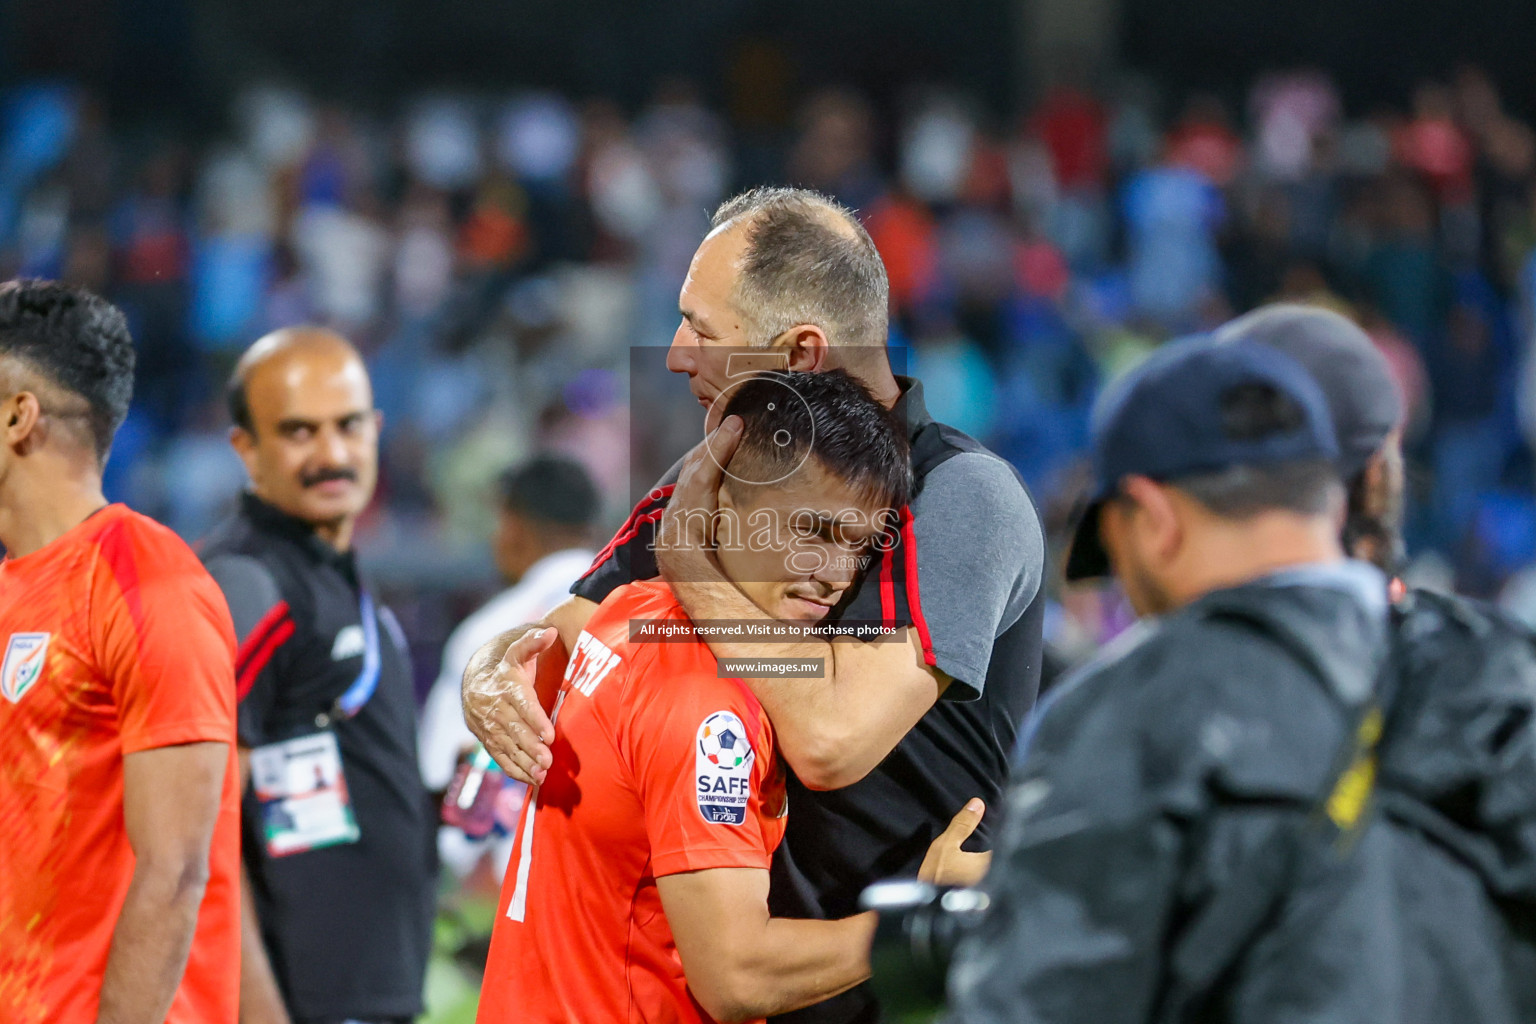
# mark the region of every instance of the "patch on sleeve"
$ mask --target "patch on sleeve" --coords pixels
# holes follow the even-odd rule
[[[702,817],[710,824],[742,825],[746,819],[746,810],[751,794],[751,777],[755,754],[742,721],[733,712],[722,710],[708,715],[698,728],[696,749],[697,802]]]

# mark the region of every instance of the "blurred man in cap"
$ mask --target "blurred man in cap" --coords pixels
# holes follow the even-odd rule
[[[1338,468],[1347,489],[1347,510],[1343,540],[1348,555],[1373,563],[1389,574],[1399,571],[1404,553],[1402,527],[1405,481],[1401,444],[1406,412],[1400,389],[1383,354],[1360,327],[1336,311],[1296,304],[1271,304],[1229,322],[1214,333],[1218,343],[1252,342],[1280,351],[1299,363],[1317,383],[1327,402],[1339,446]]]
[[[1536,1019],[1536,937],[1528,925],[1536,916],[1536,649],[1527,630],[1487,604],[1421,590],[1402,591],[1396,613],[1400,669],[1384,694],[1389,729],[1381,744],[1380,802],[1393,827],[1399,897],[1396,910],[1407,964],[1405,1005],[1422,1021],[1500,1022]],[[1342,542],[1350,555],[1395,573],[1401,565],[1404,475],[1401,448],[1403,405],[1385,359],[1362,329],[1334,311],[1278,303],[1234,320],[1215,334],[1220,342],[1257,344],[1285,353],[1305,367],[1324,393],[1340,441],[1339,470],[1349,492]]]
[[[1324,395],[1299,364],[1272,349],[1198,341],[1167,346],[1106,393],[1096,411],[1092,447],[1097,489],[1072,545],[1066,575],[1075,580],[1113,572],[1144,622],[1059,688],[1026,731],[1004,829],[986,886],[992,906],[960,948],[950,980],[951,1005],[958,1022],[1070,1021],[1097,1024],[1173,1020],[1396,1020],[1399,990],[1386,833],[1368,813],[1370,744],[1382,725],[1371,695],[1388,657],[1386,580],[1376,568],[1345,558],[1338,538],[1345,498],[1335,468],[1340,452]]]

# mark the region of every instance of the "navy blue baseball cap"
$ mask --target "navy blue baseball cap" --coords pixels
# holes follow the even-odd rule
[[[1094,488],[1074,534],[1064,574],[1069,581],[1109,575],[1110,566],[1099,537],[1099,516],[1104,503],[1115,496],[1125,476],[1139,475],[1164,483],[1214,473],[1239,465],[1263,466],[1315,460],[1338,461],[1338,449],[1328,404],[1320,387],[1299,363],[1276,349],[1261,345],[1219,344],[1207,337],[1168,343],[1107,389],[1095,405],[1091,428]],[[1272,389],[1289,398],[1300,413],[1292,429],[1251,436],[1228,410],[1245,390],[1256,386]]]

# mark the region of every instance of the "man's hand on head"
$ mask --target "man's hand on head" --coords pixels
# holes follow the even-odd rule
[[[685,457],[676,484],[660,524],[656,554],[658,567],[663,577],[673,582],[701,580],[700,569],[711,566],[713,542],[711,529],[718,506],[718,492],[725,478],[728,466],[740,440],[743,423],[739,416],[729,416]]]

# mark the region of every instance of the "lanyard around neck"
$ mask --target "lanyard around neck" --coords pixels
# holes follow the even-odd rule
[[[325,728],[336,722],[354,717],[373,696],[377,688],[381,673],[381,661],[377,619],[371,595],[365,589],[361,591],[359,604],[364,644],[363,663],[359,674],[328,711],[316,716],[316,726]]]

